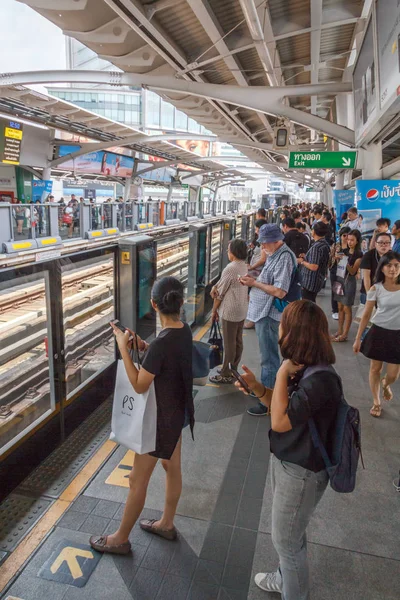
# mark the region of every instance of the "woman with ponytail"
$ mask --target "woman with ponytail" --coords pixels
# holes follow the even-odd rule
[[[141,393],[146,392],[154,380],[157,408],[157,421],[156,448],[154,452],[141,455],[135,454],[133,469],[129,476],[129,492],[121,524],[116,532],[110,535],[94,536],[90,538],[91,546],[98,551],[124,555],[132,551],[129,536],[144,507],[148,484],[159,458],[166,473],[166,492],[164,512],[159,520],[141,520],[140,527],[144,530],[172,541],[177,537],[174,519],[182,488],[181,463],[181,437],[183,426],[190,425],[193,434],[194,412],[192,390],[192,335],[189,326],[180,320],[180,313],[184,298],[184,291],[181,282],[173,277],[165,277],[156,281],[153,287],[151,302],[161,321],[162,329],[156,339],[149,344],[136,336],[139,349],[145,353],[141,370],[137,370],[131,359],[129,350],[131,337],[137,335],[128,330],[124,333],[114,326],[114,332],[129,379],[136,392]]]

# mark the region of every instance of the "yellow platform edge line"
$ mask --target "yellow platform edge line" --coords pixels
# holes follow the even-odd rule
[[[70,506],[96,471],[111,454],[117,445],[108,439],[97,451],[89,461],[72,481],[61,495],[59,499],[54,502],[29,533],[18,545],[1,567],[0,572],[0,594],[11,580],[18,572],[57,522]]]
[[[208,321],[195,335],[193,338],[194,340],[199,341],[202,339],[210,327],[210,325],[211,321]]]

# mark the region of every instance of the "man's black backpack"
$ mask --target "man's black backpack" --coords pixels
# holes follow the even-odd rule
[[[306,254],[309,248],[309,241],[306,235],[297,230],[295,237],[294,235],[290,241],[290,248],[297,258],[301,256]]]
[[[361,434],[360,415],[358,410],[347,403],[344,397],[342,383],[340,378],[336,373],[333,368],[316,366],[306,369],[304,376],[307,377],[319,371],[333,372],[337,375],[341,391],[341,398],[337,413],[332,445],[332,456],[329,457],[318,432],[314,419],[310,418],[308,422],[310,433],[314,446],[321,454],[330,480],[330,484],[333,490],[340,493],[348,493],[354,490],[356,482],[356,473],[360,456],[364,468],[364,466],[361,450]]]

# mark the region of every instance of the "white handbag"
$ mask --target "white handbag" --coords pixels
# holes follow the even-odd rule
[[[345,256],[338,262],[336,276],[345,279],[347,272],[348,257],[346,256]]]
[[[122,359],[118,361],[117,373],[113,404],[111,432],[110,439],[122,445],[138,454],[144,454],[155,451],[156,446],[157,416],[157,409],[154,380],[147,392],[140,394],[136,392],[130,382]],[[140,363],[135,366],[140,370]]]

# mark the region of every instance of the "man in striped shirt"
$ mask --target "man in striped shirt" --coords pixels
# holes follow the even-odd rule
[[[322,222],[316,222],[313,227],[312,234],[314,241],[306,255],[297,259],[301,267],[302,298],[315,302],[318,292],[322,289],[327,273],[330,254],[330,246],[326,239],[329,229],[328,225]]]

